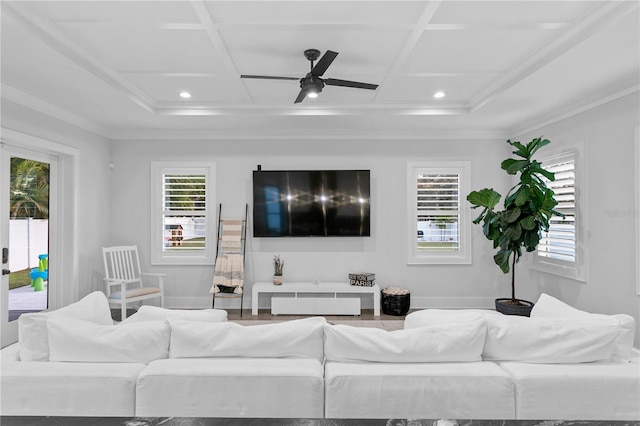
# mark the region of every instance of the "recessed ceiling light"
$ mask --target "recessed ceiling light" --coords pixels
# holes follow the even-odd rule
[[[445,97],[445,93],[441,91],[437,91],[439,92],[434,93],[433,97],[436,98],[441,98]]]
[[[179,95],[180,97],[186,99],[191,98],[191,94],[190,93],[186,91],[181,91]]]

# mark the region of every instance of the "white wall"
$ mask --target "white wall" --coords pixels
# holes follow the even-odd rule
[[[586,197],[586,241],[588,269],[586,282],[580,282],[520,267],[522,279],[519,289],[522,297],[536,299],[541,292],[548,293],[579,309],[607,314],[624,313],[632,315],[640,325],[640,296],[636,293],[635,263],[640,261],[640,254],[635,251],[636,215],[640,213],[635,210],[635,173],[634,156],[636,140],[635,131],[640,119],[638,94],[635,93],[522,136],[520,140],[528,140],[541,134],[552,141],[551,146],[568,146],[583,142],[586,173],[585,187],[581,189]],[[640,342],[640,327],[637,327],[635,346]]]
[[[365,238],[316,238],[248,239],[245,307],[250,306],[250,290],[252,282],[270,280],[272,255],[279,254],[285,259],[285,280],[345,281],[350,271],[374,271],[381,286],[401,286],[412,290],[412,307],[492,307],[495,296],[506,293],[507,280],[493,263],[491,247],[476,226],[473,232],[474,261],[472,265],[407,265],[406,182],[406,162],[422,159],[472,160],[472,189],[490,186],[503,191],[508,183],[506,174],[500,170],[498,160],[509,154],[505,141],[370,141],[213,141],[113,141],[113,168],[111,185],[110,244],[139,244],[142,260],[152,272],[166,272],[167,305],[177,307],[210,307],[211,299],[208,293],[213,274],[212,267],[190,266],[150,266],[150,161],[179,159],[212,160],[216,162],[217,180],[217,203],[223,203],[223,218],[241,217],[246,203],[251,206],[252,193],[251,184],[252,172],[259,163],[265,169],[370,169],[372,188],[372,236]],[[224,300],[218,306],[238,307],[238,300]],[[497,281],[504,283],[504,289],[495,290],[492,284]],[[365,299],[362,305],[371,307],[371,301]],[[269,302],[261,300],[261,306]]]
[[[149,265],[150,160],[209,159],[217,162],[217,202],[223,202],[225,218],[242,215],[245,202],[251,201],[251,171],[260,163],[265,169],[326,168],[371,168],[372,184],[372,238],[249,239],[247,291],[254,280],[266,280],[271,276],[271,255],[280,254],[286,261],[286,277],[291,280],[342,280],[349,271],[368,270],[376,272],[381,286],[396,285],[410,288],[413,307],[442,306],[450,307],[490,306],[495,296],[508,294],[508,280],[491,261],[493,251],[476,226],[473,231],[473,264],[407,266],[405,244],[406,233],[405,170],[406,161],[420,159],[472,160],[472,189],[490,186],[503,193],[508,184],[498,165],[510,153],[504,141],[275,141],[179,141],[113,142],[4,101],[2,115],[3,127],[75,147],[80,151],[77,234],[79,260],[78,297],[102,287],[101,245],[135,243],[140,245],[144,264]],[[521,297],[535,301],[541,292],[547,292],[576,307],[593,312],[631,314],[639,324],[640,298],[636,292],[634,274],[639,255],[634,251],[635,219],[633,215],[612,215],[611,211],[635,212],[633,151],[636,143],[634,132],[640,116],[637,95],[631,95],[518,137],[523,142],[541,134],[552,140],[552,146],[567,146],[582,142],[585,146],[586,170],[588,273],[587,282],[579,282],[527,269],[526,264],[518,265],[518,290]],[[211,267],[147,267],[168,274],[167,291],[169,306],[197,307],[210,305],[208,290],[212,275]],[[492,289],[495,281],[500,283],[499,291]],[[114,161],[114,170],[109,169],[109,161]]]
[[[108,225],[109,199],[109,165],[110,151],[108,139],[59,121],[8,101],[3,100],[2,109],[2,127],[77,149],[78,154],[77,199],[77,216],[76,232],[78,260],[78,275],[69,281],[65,281],[62,302],[67,305],[92,291],[103,289],[101,255],[100,247],[104,245],[109,233]],[[73,229],[62,229],[66,233],[73,232]]]

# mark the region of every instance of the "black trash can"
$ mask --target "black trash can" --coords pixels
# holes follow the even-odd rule
[[[410,307],[410,292],[406,289],[395,287],[387,287],[381,291],[381,305],[383,314],[401,316],[408,314]]]

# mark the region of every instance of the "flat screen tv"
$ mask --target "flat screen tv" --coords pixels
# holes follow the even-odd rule
[[[370,236],[370,170],[312,170],[272,171],[258,170],[253,172],[253,237],[298,237],[321,236]]]

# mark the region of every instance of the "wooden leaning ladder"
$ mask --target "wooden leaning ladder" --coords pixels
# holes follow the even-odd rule
[[[242,255],[243,269],[243,278],[244,276],[244,270],[246,263],[245,257],[246,251],[246,234],[247,228],[248,204],[245,204],[245,210],[244,217],[241,221],[242,225],[240,242],[241,242],[240,254]],[[212,304],[212,308],[215,308],[216,297],[223,298],[240,298],[240,317],[242,317],[243,305],[244,288],[241,294],[218,292],[220,293],[213,293]],[[218,256],[221,254],[226,254],[220,252],[220,244],[222,240],[222,227],[224,221],[222,218],[222,203],[219,204],[216,254],[216,264],[218,261]],[[214,265],[214,272],[215,270],[215,263]]]

